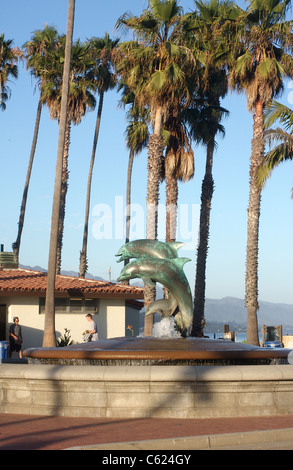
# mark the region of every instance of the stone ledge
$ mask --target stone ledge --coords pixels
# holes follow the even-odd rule
[[[261,366],[197,367],[193,366],[103,366],[70,366],[3,364],[0,367],[0,413],[20,413],[37,415],[122,418],[160,417],[169,418],[210,418],[246,416],[268,416],[293,414],[293,365]]]
[[[293,365],[251,366],[146,366],[80,366],[48,365],[16,364],[0,364],[0,379],[5,378],[55,380],[70,380],[81,381],[85,380],[98,381],[133,381],[131,380],[146,382],[152,381],[161,382],[177,381],[190,382],[198,382],[253,381],[278,381],[293,380]]]

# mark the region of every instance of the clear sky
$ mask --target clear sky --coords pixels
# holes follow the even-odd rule
[[[249,163],[252,133],[252,116],[247,112],[245,95],[228,94],[222,105],[230,111],[230,116],[223,121],[226,131],[225,139],[219,138],[214,165],[215,190],[212,205],[210,238],[207,271],[206,296],[210,298],[235,297],[244,298],[247,214],[249,191]],[[118,107],[119,95],[114,91],[105,96],[101,128],[94,169],[88,250],[90,273],[108,279],[110,266],[113,280],[118,277],[122,266],[116,263],[115,254],[124,243],[123,224],[124,216],[128,151],[125,145],[126,112]],[[5,251],[9,251],[16,238],[20,206],[32,139],[39,93],[28,71],[20,63],[19,78],[10,82],[11,94],[6,111],[0,113],[1,156],[0,213],[0,243],[4,243]],[[272,302],[293,303],[292,275],[293,257],[292,253],[293,201],[290,196],[293,183],[291,162],[277,168],[263,191],[260,226],[259,283],[259,299]],[[39,135],[28,198],[27,209],[20,253],[20,264],[47,268],[58,135],[58,124],[49,118],[48,110],[44,107],[41,120]],[[72,126],[69,163],[70,175],[66,209],[62,270],[78,271],[83,229],[87,179],[96,115],[94,111],[87,114],[79,126]],[[0,32],[5,32],[5,39],[14,39],[14,45],[21,47],[31,36],[34,30],[43,28],[45,24],[54,25],[61,34],[66,32],[68,0],[8,0],[0,0],[1,13]],[[186,248],[179,251],[180,255],[190,257],[192,261],[184,266],[193,292],[194,286],[200,195],[205,162],[205,149],[195,146],[195,177],[188,183],[180,184],[178,240],[186,242]],[[107,30],[112,38],[120,35],[115,30],[116,21],[126,10],[138,15],[146,5],[145,0],[110,0],[103,2],[96,0],[76,0],[74,38],[84,40],[93,36],[102,37]],[[144,237],[146,185],[147,179],[147,154],[146,150],[135,159],[133,174],[132,200],[136,210],[133,237]],[[293,86],[287,82],[281,101],[293,107]],[[182,0],[181,4],[186,12],[194,6],[193,0]],[[160,221],[160,238],[164,239],[164,209]],[[165,202],[165,184],[161,185],[161,205]]]

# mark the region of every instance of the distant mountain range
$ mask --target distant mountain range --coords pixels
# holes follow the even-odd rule
[[[37,265],[37,266],[32,267],[30,266],[20,265],[18,266],[22,269],[26,269],[41,272],[47,272],[47,270]],[[64,275],[74,277],[78,277],[78,273],[75,271],[61,271],[61,274]],[[103,278],[96,276],[95,276],[90,273],[86,273],[86,277],[87,279],[91,279],[105,281]]]
[[[231,330],[242,329],[246,329],[247,315],[244,300],[233,297],[225,297],[221,299],[206,299],[205,308],[205,316],[207,324],[207,328],[218,325],[222,327],[225,324],[229,324]],[[258,322],[260,329],[262,325],[271,326],[283,325],[283,332],[293,334],[293,305],[282,303],[274,303],[263,301],[259,301],[260,308],[258,314]],[[47,271],[39,266],[30,267],[21,265],[20,267],[24,269],[29,269],[37,271],[45,272]],[[61,274],[70,276],[77,277],[78,273],[74,271],[62,271]],[[87,273],[86,278],[105,281],[103,278]],[[157,289],[158,298],[163,298],[163,291],[159,286]],[[138,281],[133,284],[141,287],[142,283]]]
[[[206,299],[205,310],[206,324],[213,323],[229,324],[231,329],[236,326],[246,327],[247,314],[245,306],[244,300],[232,297],[227,297],[220,299]],[[281,303],[272,303],[263,301],[259,301],[260,308],[258,314],[258,322],[260,329],[262,325],[271,326],[275,326],[282,325],[284,332],[293,332],[293,305]]]

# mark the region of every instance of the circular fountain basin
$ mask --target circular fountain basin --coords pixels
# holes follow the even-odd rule
[[[86,365],[267,365],[281,363],[286,363],[290,350],[282,348],[264,348],[220,339],[198,338],[191,337],[185,338],[173,338],[163,337],[159,338],[149,337],[123,337],[78,344],[66,347],[46,348],[33,348],[25,350],[23,354],[30,363]]]

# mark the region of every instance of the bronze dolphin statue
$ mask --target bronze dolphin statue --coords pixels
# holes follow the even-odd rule
[[[118,281],[128,280],[135,278],[140,278],[148,285],[153,287],[157,281],[166,287],[171,294],[172,304],[172,308],[177,305],[179,312],[176,314],[179,316],[181,325],[178,325],[184,330],[188,330],[191,325],[193,312],[192,303],[192,298],[189,284],[184,272],[183,267],[185,263],[191,261],[189,258],[159,259],[149,258],[143,258],[131,262],[125,266],[122,270]],[[149,305],[148,313],[153,313],[154,303]],[[166,303],[166,308],[169,308],[170,302],[168,307]],[[164,307],[163,310],[167,311]]]
[[[151,314],[158,313],[164,318],[173,316],[175,318],[176,324],[179,328],[182,335],[186,337],[187,330],[183,323],[182,316],[179,310],[176,299],[174,297],[169,291],[168,293],[168,299],[163,299],[157,300],[151,303],[147,308],[145,314],[146,316]]]
[[[120,248],[116,256],[120,256],[120,259],[116,262],[120,262],[124,260],[128,260],[132,258],[149,258],[172,259],[178,257],[178,252],[179,248],[185,244],[181,242],[168,242],[166,243],[156,240],[141,239],[143,240],[135,240],[127,243]]]

